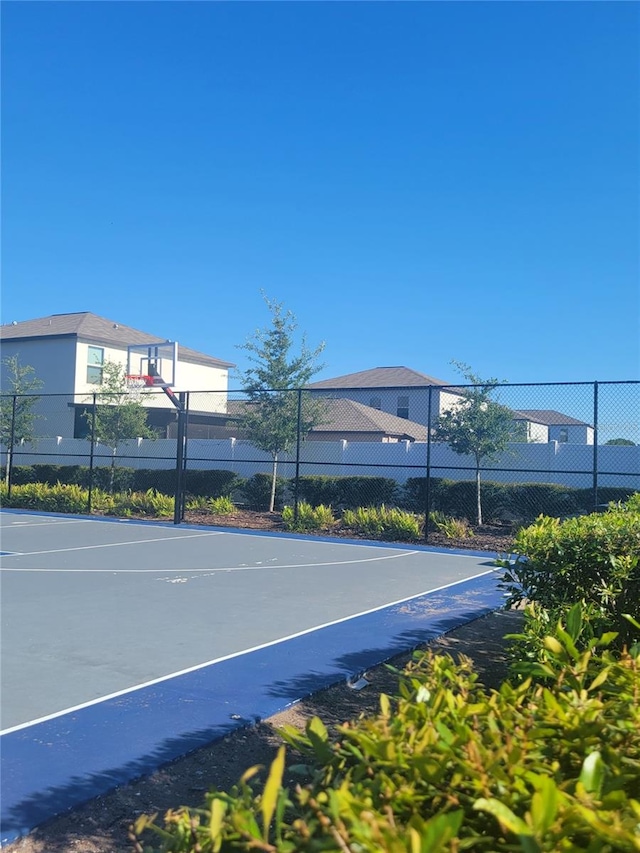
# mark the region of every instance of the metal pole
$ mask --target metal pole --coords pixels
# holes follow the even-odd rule
[[[89,478],[88,491],[87,512],[90,514],[92,510],[93,477],[94,475],[94,454],[95,442],[96,420],[96,414],[97,396],[95,392],[93,395],[93,402],[91,426],[90,461],[89,459]]]
[[[178,413],[177,430],[176,471],[174,501],[174,514],[173,523],[177,525],[181,523],[183,496],[183,471],[185,447],[185,417],[186,413],[185,404],[185,392],[179,392],[178,399],[180,405],[177,409]]]
[[[12,415],[10,437],[8,448],[7,473],[7,498],[11,497],[13,475],[15,436],[15,429],[17,402],[17,395],[14,393],[12,401]]]
[[[593,461],[593,495],[594,511],[597,512],[599,508],[598,489],[598,382],[594,381],[594,405],[593,424],[594,428]]]
[[[427,426],[427,453],[426,466],[425,489],[425,511],[424,534],[425,542],[428,542],[429,536],[429,521],[431,509],[431,468],[430,464],[431,454],[431,429],[432,407],[432,386],[428,386],[428,403]]]
[[[297,522],[298,518],[299,494],[300,451],[301,445],[301,427],[302,421],[301,417],[302,401],[302,389],[298,389],[297,396],[297,428],[296,451],[295,477],[294,488],[294,521]]]

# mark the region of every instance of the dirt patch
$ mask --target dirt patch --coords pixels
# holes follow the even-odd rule
[[[163,813],[171,807],[200,805],[207,789],[228,790],[248,767],[258,764],[269,766],[281,741],[277,733],[278,727],[287,724],[302,728],[310,717],[317,715],[331,728],[364,713],[375,713],[379,708],[380,693],[395,693],[397,679],[385,665],[370,669],[365,675],[370,684],[359,692],[342,683],[313,695],[274,717],[238,731],[167,765],[154,774],[119,788],[41,826],[29,835],[2,848],[7,853],[132,853],[133,848],[128,836],[128,826],[142,813]],[[433,642],[430,646],[456,655],[463,654],[471,657],[482,682],[489,688],[497,688],[506,674],[507,660],[505,634],[518,631],[522,616],[521,612],[497,612],[468,624]],[[238,512],[226,517],[190,512],[185,519],[187,523],[277,531],[284,530],[279,514]],[[478,529],[473,539],[437,541],[436,533],[428,544],[507,553],[512,540],[503,528]],[[389,662],[397,668],[402,668],[412,655],[407,652]],[[354,538],[351,531],[335,531],[334,535]]]

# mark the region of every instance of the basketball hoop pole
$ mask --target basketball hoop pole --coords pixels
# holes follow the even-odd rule
[[[173,522],[176,526],[182,522],[184,510],[184,471],[186,459],[186,431],[187,409],[186,403],[187,397],[186,392],[179,392],[177,396],[170,387],[165,386],[163,390],[177,410],[177,438],[176,471],[174,502],[174,513]]]

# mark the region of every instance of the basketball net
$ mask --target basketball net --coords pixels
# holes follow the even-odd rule
[[[135,398],[139,396],[143,389],[153,385],[153,377],[141,374],[129,374],[125,376],[126,388],[130,397]]]

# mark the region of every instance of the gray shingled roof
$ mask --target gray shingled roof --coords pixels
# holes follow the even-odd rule
[[[519,420],[525,419],[531,422],[537,423],[549,426],[558,425],[573,425],[590,426],[587,423],[573,418],[555,410],[520,409],[514,412],[514,419]]]
[[[392,388],[423,387],[428,385],[447,386],[446,382],[403,366],[395,367],[379,367],[311,383],[307,387],[311,389],[348,389],[371,388]]]
[[[75,337],[84,341],[93,342],[109,345],[125,347],[131,344],[162,343],[165,339],[99,316],[90,312],[78,312],[65,314],[56,314],[45,317],[0,326],[0,341],[9,341],[32,340],[38,338],[61,337]],[[223,368],[230,368],[236,365],[179,345],[179,358],[183,361]]]
[[[313,428],[312,432],[316,434],[324,432],[368,432],[384,434],[391,437],[404,438],[420,441],[426,441],[427,435],[426,426],[408,420],[345,398],[337,399],[328,398],[323,400],[322,422]]]
[[[375,433],[395,438],[422,441],[426,441],[427,435],[425,426],[370,407],[345,398],[322,399],[321,422],[310,431],[314,434],[329,433]],[[246,401],[228,400],[227,411],[230,416],[241,418],[243,410],[248,404]]]

